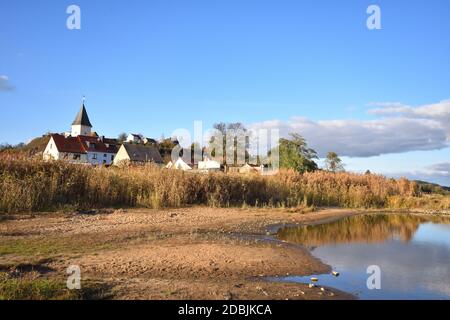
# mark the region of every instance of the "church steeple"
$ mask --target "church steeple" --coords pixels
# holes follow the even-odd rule
[[[92,126],[87,113],[85,105],[85,98],[83,97],[82,105],[75,119],[72,124],[72,128],[71,133],[72,136],[86,135],[90,135]]]
[[[75,119],[72,124],[73,125],[80,125],[92,127],[92,125],[90,122],[85,106],[85,98],[83,97],[82,105]]]

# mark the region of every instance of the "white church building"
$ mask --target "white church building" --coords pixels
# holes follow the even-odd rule
[[[92,125],[89,119],[83,99],[81,108],[72,124],[70,133],[60,134],[52,134],[43,154],[44,160],[59,160],[73,163],[97,165],[111,165],[113,162],[118,150],[119,144],[117,140],[98,136],[95,132],[92,132]]]

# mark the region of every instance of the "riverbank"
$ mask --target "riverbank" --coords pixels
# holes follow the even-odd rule
[[[305,213],[301,210],[283,209],[250,209],[193,207],[189,208],[166,210],[141,209],[125,210],[104,210],[80,213],[42,213],[32,216],[11,216],[0,223],[0,269],[3,273],[38,280],[65,281],[67,266],[77,265],[81,268],[82,283],[96,283],[102,286],[105,297],[115,299],[351,299],[350,295],[331,289],[322,291],[318,288],[309,289],[307,285],[269,282],[264,279],[269,276],[304,275],[331,272],[330,268],[315,258],[302,246],[267,239],[267,226],[288,223],[312,223],[357,214],[356,210],[331,209]]]

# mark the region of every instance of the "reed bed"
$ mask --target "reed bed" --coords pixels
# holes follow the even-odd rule
[[[0,159],[0,213],[20,213],[67,209],[85,209],[115,207],[141,207],[152,208],[179,207],[191,205],[205,205],[213,207],[242,206],[290,207],[299,206],[334,206],[352,208],[383,208],[391,206],[399,206],[399,199],[410,199],[400,206],[405,206],[409,203],[419,203],[421,198],[416,183],[404,179],[396,180],[377,175],[363,175],[347,173],[333,173],[321,171],[302,174],[290,170],[282,171],[272,176],[228,174],[219,173],[203,174],[163,169],[151,165],[120,168],[111,168],[76,165],[60,162],[48,162],[29,160]]]

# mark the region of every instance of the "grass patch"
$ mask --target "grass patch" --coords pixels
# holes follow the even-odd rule
[[[65,281],[61,280],[39,279],[15,278],[8,278],[7,274],[0,274],[0,300],[93,300],[104,299],[108,297],[108,288],[104,285],[97,283],[84,283],[81,290],[71,290],[67,289]]]
[[[39,238],[20,238],[14,239],[0,238],[0,255],[4,255],[13,254],[23,256],[36,256],[51,257],[60,254],[66,253],[79,254],[89,252],[95,252],[100,250],[109,249],[114,247],[114,243],[105,241],[100,239],[94,239],[90,236],[82,236],[78,235],[77,237]]]

